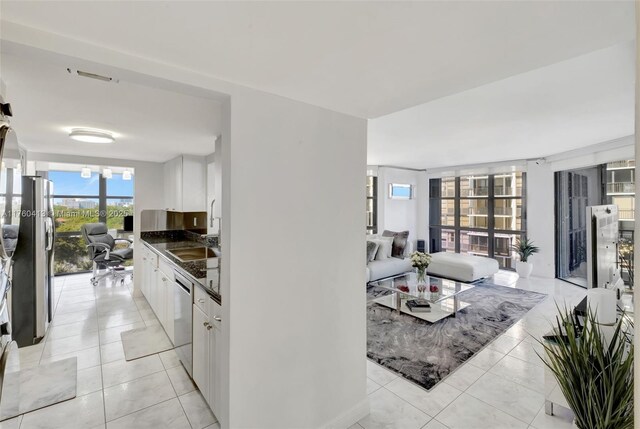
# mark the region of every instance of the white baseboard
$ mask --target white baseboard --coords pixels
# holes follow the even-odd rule
[[[369,398],[367,397],[350,409],[344,412],[330,421],[330,422],[322,426],[321,429],[347,429],[355,423],[365,417],[370,413],[370,409]]]

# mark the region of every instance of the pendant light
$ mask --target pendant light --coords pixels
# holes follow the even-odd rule
[[[111,179],[112,177],[112,170],[109,168],[104,168],[102,172],[102,176],[106,179]]]
[[[92,173],[90,168],[86,167],[83,167],[81,170],[81,177],[86,179],[90,178]]]
[[[122,180],[126,180],[128,181],[132,180],[132,174],[127,168],[122,174]]]

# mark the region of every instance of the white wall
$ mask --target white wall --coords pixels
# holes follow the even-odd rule
[[[428,244],[428,183],[426,172],[390,167],[379,166],[377,170],[378,182],[378,232],[382,234],[384,230],[399,231],[409,230],[409,238],[415,251],[417,239],[424,239]],[[389,187],[390,183],[409,184],[414,185],[414,198],[410,200],[389,199]]]
[[[527,223],[527,237],[533,241],[540,248],[540,252],[529,259],[534,265],[532,275],[542,277],[555,278],[555,208],[554,173],[550,163],[537,164],[532,160],[527,165],[527,193],[526,197]]]
[[[366,357],[365,271],[361,263],[365,258],[365,219],[366,121],[286,99],[246,90],[233,95],[231,100],[230,197],[223,206],[223,217],[229,218],[231,288],[223,297],[223,306],[230,306],[230,364],[229,369],[230,389],[229,426],[235,428],[298,428],[347,427],[368,412],[366,389]]]
[[[132,168],[134,169],[134,203],[135,207],[134,224],[134,247],[141,245],[137,242],[140,237],[140,211],[144,209],[162,209],[165,205],[163,192],[158,192],[158,184],[164,183],[163,174],[163,163],[158,163],[146,162],[78,156],[39,153],[35,152],[28,152],[28,161],[38,161],[68,163],[94,165],[107,165]],[[141,252],[134,252],[134,266],[142,267],[142,259]],[[138,294],[140,289],[140,284],[142,277],[134,275],[134,288]]]

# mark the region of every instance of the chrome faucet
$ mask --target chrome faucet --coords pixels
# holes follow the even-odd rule
[[[210,206],[210,227],[213,228],[214,226],[214,222],[215,218],[214,216],[213,207],[215,202],[215,198],[214,198],[211,203]]]

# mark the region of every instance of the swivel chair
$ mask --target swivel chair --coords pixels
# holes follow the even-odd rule
[[[120,238],[113,238],[109,233],[105,223],[89,223],[83,225],[81,229],[85,241],[90,253],[90,257],[93,262],[93,266],[91,282],[96,287],[100,280],[107,277],[113,277],[114,280],[120,280],[121,284],[124,284],[125,276],[132,273],[130,271],[123,274],[124,269],[123,264],[125,261],[133,259],[133,248],[131,247],[132,241],[128,239]],[[117,241],[129,242],[128,248],[114,250]],[[106,269],[106,273],[98,274],[99,269]]]

